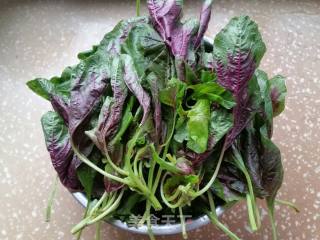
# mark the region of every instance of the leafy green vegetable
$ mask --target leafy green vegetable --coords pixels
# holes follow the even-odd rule
[[[211,112],[209,129],[210,135],[212,139],[212,143],[210,143],[214,146],[225,136],[232,127],[233,125],[233,117],[231,113],[224,109],[218,109],[215,109]]]
[[[284,110],[285,106],[285,99],[287,91],[284,77],[280,75],[277,75],[270,80],[271,89],[271,93],[270,93],[272,101],[273,110],[273,114],[275,117],[277,116]]]
[[[206,99],[219,104],[223,107],[227,109],[232,109],[235,105],[234,99],[231,93],[227,91],[222,87],[218,84],[214,82],[207,82],[205,83],[199,84],[191,86],[189,88],[194,90],[194,92],[191,96],[196,99]]]
[[[283,179],[283,170],[280,151],[271,139],[273,128],[273,118],[284,110],[286,91],[284,78],[278,75],[269,80],[267,74],[258,68],[266,49],[257,25],[247,16],[236,17],[215,37],[213,45],[203,40],[211,15],[212,0],[204,0],[199,20],[192,18],[182,22],[183,0],[148,0],[147,4],[150,16],[120,21],[111,32],[107,33],[99,44],[94,45],[92,49],[78,54],[80,62],[76,65],[65,69],[60,76],[49,79],[37,78],[28,82],[27,87],[50,102],[54,110],[43,115],[41,121],[47,148],[53,165],[62,184],[72,191],[81,191],[85,193],[89,203],[84,218],[70,232],[80,234],[83,228],[92,224],[97,224],[96,240],[100,238],[100,222],[105,219],[115,218],[130,223],[130,216],[142,215],[136,225],[146,224],[150,238],[154,240],[151,218],[178,211],[180,217],[187,212],[194,217],[207,214],[212,222],[232,239],[240,239],[220,222],[216,213],[216,205],[226,204],[226,206],[245,199],[247,203],[249,219],[252,229],[257,230],[260,226],[260,217],[255,198],[266,199],[274,236],[276,240],[275,213],[274,208],[276,196]],[[188,221],[180,219],[182,234],[185,239]],[[137,1],[137,15],[140,15],[140,1]]]
[[[198,100],[196,104],[189,110],[187,115],[188,117],[187,128],[188,134],[188,138],[187,147],[197,153],[201,153],[205,152],[207,148],[209,131],[210,109],[210,102],[207,100]]]
[[[81,189],[78,179],[76,175],[77,161],[74,159],[72,149],[69,140],[69,136],[67,127],[65,126],[62,118],[55,112],[49,111],[41,118],[41,122],[44,134],[46,145],[51,158],[52,164],[57,172],[60,179],[64,186],[68,188],[73,190],[77,190]]]
[[[171,107],[175,109],[180,106],[184,97],[186,89],[186,85],[178,79],[173,78],[169,81],[168,82],[167,87],[160,91],[159,98],[161,102],[162,103]]]

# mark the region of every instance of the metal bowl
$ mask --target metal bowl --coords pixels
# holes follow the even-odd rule
[[[154,235],[171,235],[181,233],[181,224],[160,224],[158,225],[152,225],[151,229]],[[119,220],[113,219],[108,219],[107,222],[112,225],[119,228],[130,232],[142,234],[148,234],[148,230],[146,225],[144,225],[137,227],[133,227],[129,226],[124,222]],[[187,231],[195,229],[208,224],[210,220],[207,215],[203,215],[203,216],[197,218],[186,222],[186,229]],[[74,192],[76,193],[72,193],[73,197],[84,207],[86,207],[88,202],[86,197],[84,193],[80,192]],[[216,210],[217,215],[219,216],[225,211],[224,207],[218,206]]]

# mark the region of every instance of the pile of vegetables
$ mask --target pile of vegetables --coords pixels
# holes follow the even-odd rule
[[[206,214],[216,226],[222,230],[232,239],[240,239],[220,222],[216,214],[216,206],[232,204],[243,199],[247,204],[250,225],[253,231],[258,230],[261,224],[256,198],[265,199],[271,220],[274,239],[277,237],[274,221],[275,198],[283,180],[283,170],[279,148],[271,140],[273,129],[273,118],[279,115],[284,109],[286,90],[284,78],[279,75],[269,79],[266,73],[258,68],[266,49],[257,26],[248,16],[235,17],[214,38],[213,45],[203,39],[211,16],[212,0],[204,0],[200,18],[182,21],[182,0],[147,0],[150,17],[137,17],[119,22],[111,32],[107,33],[99,45],[95,45],[90,51],[79,53],[79,64],[66,68],[61,75],[50,79],[37,78],[28,82],[27,86],[37,94],[51,102],[53,110],[44,114],[41,120],[46,143],[54,167],[62,184],[71,191],[84,191],[89,201],[84,219],[71,230],[74,235],[87,226],[112,217],[126,222],[132,214],[142,216],[137,225],[147,224],[150,238],[154,238],[151,229],[151,216],[175,213],[181,216],[189,213],[194,218]],[[183,236],[187,237],[184,218],[180,217]]]

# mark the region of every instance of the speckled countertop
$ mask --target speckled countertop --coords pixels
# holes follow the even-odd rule
[[[0,1],[0,239],[72,239],[70,228],[82,218],[83,210],[66,190],[60,186],[55,201],[51,223],[44,222],[44,211],[53,181],[54,174],[44,142],[39,120],[42,114],[50,109],[50,105],[28,90],[25,85],[26,81],[38,76],[48,77],[59,74],[65,66],[77,63],[76,54],[80,51],[88,49],[102,38],[119,20],[135,14],[134,1],[20,1]],[[283,199],[294,201],[302,211],[298,215],[285,207],[277,208],[276,215],[279,225],[280,239],[300,239],[315,240],[320,239],[320,75],[320,1],[300,1],[229,1],[216,0],[214,6],[213,15],[208,34],[213,35],[223,27],[232,16],[243,14],[250,15],[259,25],[268,49],[261,66],[271,75],[279,73],[287,76],[288,95],[286,111],[275,122],[274,140],[281,147],[285,171],[285,179],[279,196]],[[255,234],[250,234],[244,205],[239,205],[221,218],[229,227],[244,239],[271,239],[271,235],[266,211],[262,210],[264,228]],[[103,239],[148,239],[138,235],[133,235],[116,229],[108,224],[103,224]],[[206,226],[189,233],[190,239],[227,239],[212,226]],[[186,1],[185,15],[195,15],[200,8],[200,1]],[[93,239],[94,227],[84,230],[83,239],[88,240]],[[179,235],[162,239],[180,239]]]

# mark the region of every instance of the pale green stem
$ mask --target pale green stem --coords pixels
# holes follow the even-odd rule
[[[89,225],[101,220],[109,214],[116,209],[120,202],[124,192],[124,190],[122,189],[118,197],[111,206],[109,206],[107,210],[106,210],[101,214],[95,218],[89,221],[88,224]]]
[[[59,178],[57,174],[54,179],[53,188],[52,186],[52,191],[51,191],[48,203],[46,210],[46,222],[50,222],[52,209],[53,201],[56,195],[57,190],[58,186],[58,180]]]
[[[57,191],[58,181],[58,175],[56,175],[55,178],[52,190],[50,195],[49,198],[46,210],[46,220],[44,221],[48,222],[50,221],[52,209],[53,202]]]
[[[245,176],[247,183],[249,191],[250,202],[247,198],[247,203],[252,205],[250,206],[248,205],[249,220],[250,220],[252,230],[255,231],[260,228],[261,224],[261,220],[259,211],[258,206],[257,206],[252,183],[251,178],[246,168],[241,156],[237,150],[236,150],[233,145],[233,151],[234,155],[238,155],[234,158],[237,163],[238,166]]]
[[[144,185],[147,185],[143,175],[143,163],[141,160],[139,163],[139,169],[138,173],[139,177]],[[150,189],[151,188],[148,188],[150,192],[151,192]]]
[[[117,199],[112,203],[109,201],[107,202],[112,204],[106,204],[109,205],[108,208],[104,212],[93,219],[89,219],[93,216],[88,216],[88,217],[84,219],[74,227],[71,231],[72,235],[76,233],[85,227],[94,223],[101,220],[117,208],[123,195],[124,191],[124,189],[122,189]]]
[[[136,16],[140,16],[140,0],[136,0]]]
[[[182,196],[175,204],[168,203],[170,202],[166,199],[163,188],[164,188],[164,181],[166,177],[168,174],[167,172],[163,177],[161,181],[160,188],[160,194],[163,201],[168,207],[173,209],[178,207],[182,205],[183,204],[183,200]]]
[[[186,225],[183,213],[182,207],[180,205],[179,209],[180,221],[182,230],[182,234],[184,239],[188,239],[186,228]]]
[[[208,191],[207,194],[208,194],[208,198],[211,212],[206,213],[212,222],[214,224],[226,234],[230,239],[235,240],[241,240],[232,232],[221,222],[220,222],[216,213],[216,210],[213,198],[211,191]]]
[[[101,210],[102,212],[107,210],[115,200],[117,196],[116,192],[110,197],[112,198],[109,198],[105,206],[103,206],[103,208]]]
[[[181,193],[181,191],[179,188],[175,190],[174,194],[168,197],[167,198],[168,201],[172,201],[176,199]]]
[[[162,170],[159,166],[159,168],[157,172],[156,179],[155,177],[154,185],[152,187],[152,193],[155,194],[157,188],[162,174]]]
[[[107,192],[104,192],[104,193],[99,200],[94,206],[95,207],[91,207],[93,208],[89,210],[88,215],[92,215],[98,208],[107,197],[108,196]]]
[[[288,201],[280,200],[281,199],[276,199],[275,202],[277,204],[279,204],[287,206],[291,208],[296,212],[299,213],[300,211],[296,205],[295,204]]]
[[[278,238],[276,226],[275,221],[273,209],[273,207],[268,205],[267,210],[268,208],[268,213],[270,220],[272,232],[273,240],[277,240]]]
[[[80,160],[104,176],[111,179],[124,184],[129,185],[130,185],[130,182],[126,181],[125,179],[121,178],[118,177],[108,173],[103,170],[90,161],[86,156],[79,152],[79,151],[74,144],[72,140],[71,142],[72,148],[74,152]]]
[[[91,199],[89,196],[88,200],[85,212],[83,218],[84,219],[87,217],[90,205]],[[80,240],[82,233],[82,228],[77,234],[76,240]]]
[[[146,210],[146,218],[148,233],[150,240],[155,240],[155,239],[154,235],[152,231],[151,220],[150,209],[151,211],[151,206],[149,202],[150,201],[147,201]]]
[[[222,161],[224,156],[225,150],[225,143],[220,154],[220,156],[215,170],[211,178],[208,183],[207,183],[205,187],[204,187],[200,190],[197,192],[196,191],[196,196],[199,196],[203,194],[211,187],[215,180],[219,172]]]
[[[101,226],[102,222],[100,221],[96,223],[96,231],[95,240],[100,240],[101,238]]]
[[[252,231],[256,231],[257,229],[256,221],[255,220],[255,216],[253,208],[252,200],[250,194],[248,194],[250,193],[246,194],[247,206],[248,210],[249,220],[251,227]]]
[[[115,171],[117,171],[119,174],[127,176],[129,175],[129,173],[116,165],[112,160],[110,157],[110,156],[107,150],[105,151],[105,155],[107,159],[107,161]]]
[[[253,216],[253,222],[249,221],[254,224],[250,226],[252,226],[252,230],[255,231],[260,228],[261,222],[260,217],[259,210],[256,203],[256,198],[255,200],[252,184],[251,179],[247,171],[244,171],[245,176],[247,180],[249,190],[249,194],[246,195],[248,196],[249,195],[250,199],[250,204],[253,205],[249,208],[252,210]]]

